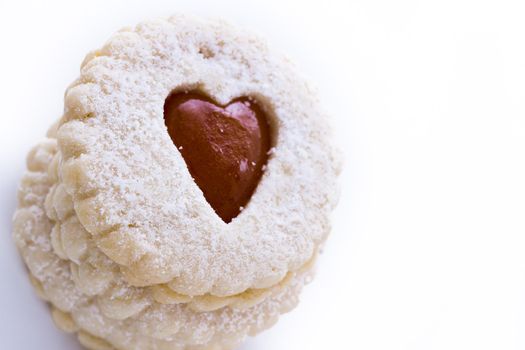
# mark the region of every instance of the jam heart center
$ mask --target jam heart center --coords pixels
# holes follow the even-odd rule
[[[197,92],[170,93],[164,104],[164,117],[169,135],[183,157],[190,173],[196,183],[202,191],[207,201],[223,221],[228,223],[239,214],[249,201],[259,182],[266,164],[270,147],[270,130],[267,118],[261,107],[251,97],[239,97],[222,107],[206,96]]]

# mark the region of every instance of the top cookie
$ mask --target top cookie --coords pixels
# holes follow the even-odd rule
[[[295,271],[308,262],[330,230],[329,215],[337,199],[336,179],[340,166],[336,153],[330,143],[330,129],[313,92],[285,58],[270,51],[260,39],[218,21],[204,21],[184,16],[176,16],[168,19],[145,22],[117,33],[100,49],[87,56],[81,67],[81,75],[66,91],[64,116],[58,125],[57,138],[61,156],[60,177],[73,199],[75,210],[82,224],[92,235],[98,247],[110,258],[119,264],[128,282],[137,286],[169,283],[170,288],[182,294],[227,296],[240,293],[250,288],[266,288],[276,284],[290,271]],[[238,98],[252,98],[267,116],[270,127],[272,148],[259,183],[245,207],[228,224],[219,217],[193,179],[183,157],[172,140],[165,125],[164,106],[168,95],[179,91],[196,91],[223,106]]]

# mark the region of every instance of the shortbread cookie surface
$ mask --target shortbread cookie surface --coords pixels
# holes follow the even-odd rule
[[[149,21],[117,33],[100,49],[88,55],[81,68],[81,75],[66,92],[64,116],[57,127],[58,148],[62,157],[59,174],[82,226],[87,230],[100,250],[119,265],[128,282],[138,286],[167,283],[172,290],[183,295],[194,296],[208,294],[219,297],[231,296],[253,288],[258,289],[271,287],[310,261],[330,230],[329,215],[337,199],[336,177],[340,166],[330,142],[327,122],[313,92],[286,59],[273,52],[258,38],[217,21],[205,21],[183,16],[176,16],[166,20]],[[185,162],[166,130],[163,108],[166,99],[172,92],[185,90],[198,91],[223,105],[244,95],[253,98],[265,111],[272,130],[272,150],[261,179],[246,207],[230,223],[225,223],[214,211],[192,179]]]

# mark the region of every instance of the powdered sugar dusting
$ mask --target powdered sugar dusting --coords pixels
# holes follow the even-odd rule
[[[336,174],[339,166],[330,143],[329,128],[312,92],[288,61],[270,51],[260,39],[218,22],[197,20],[182,15],[166,20],[149,21],[117,34],[84,63],[79,80],[66,93],[65,114],[58,132],[59,149],[65,158],[61,176],[74,201],[79,219],[106,255],[123,265],[123,272],[138,285],[166,283],[176,292],[194,296],[208,293],[220,297],[234,295],[251,288],[266,288],[276,284],[290,271],[296,271],[308,261],[329,232],[329,215],[337,198]],[[274,145],[262,179],[250,201],[239,216],[227,225],[218,218],[191,177],[182,158],[167,133],[163,118],[163,101],[173,89],[184,90],[200,89],[223,105],[239,96],[249,96],[265,109],[275,132]],[[118,247],[102,242],[110,234],[119,242],[126,242]]]

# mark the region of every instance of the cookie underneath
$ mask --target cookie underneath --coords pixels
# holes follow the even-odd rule
[[[51,196],[58,196],[51,190],[56,184],[56,172],[57,156],[55,139],[48,139],[35,147],[28,157],[28,172],[24,175],[19,192],[20,205],[14,216],[14,239],[29,270],[31,282],[40,297],[50,303],[53,319],[59,328],[67,332],[75,332],[83,345],[90,349],[116,349],[145,350],[168,349],[233,349],[248,335],[253,335],[271,326],[283,312],[289,311],[296,305],[301,288],[312,277],[310,268],[293,276],[280,287],[269,291],[263,300],[256,301],[251,306],[247,297],[245,307],[222,306],[212,311],[200,311],[187,300],[170,301],[162,298],[159,302],[149,287],[132,287],[118,276],[118,266],[97,249],[89,235],[81,234],[75,214],[65,210],[60,214],[46,210],[46,204]],[[49,217],[62,216],[63,224]]]

